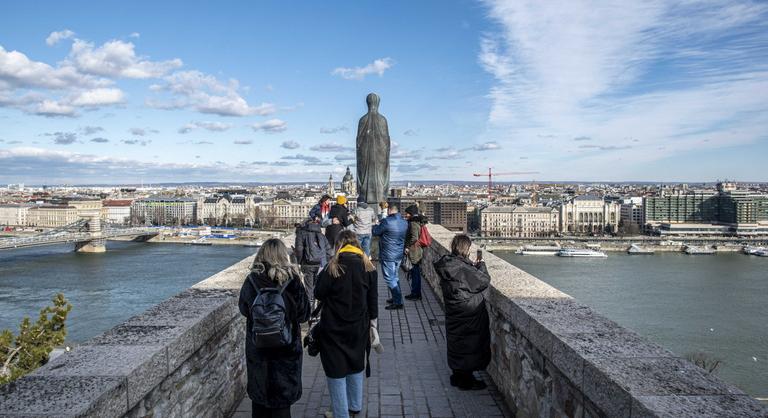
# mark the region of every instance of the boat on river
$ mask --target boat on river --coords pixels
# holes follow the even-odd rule
[[[558,245],[545,245],[541,246],[533,245],[527,245],[518,249],[515,253],[522,255],[538,255],[553,256],[557,254],[562,248]]]
[[[628,254],[633,255],[651,255],[655,253],[654,250],[652,250],[645,248],[641,247],[637,244],[636,243],[632,243],[627,251]]]
[[[716,250],[710,247],[687,246],[686,246],[685,250],[684,250],[686,254],[693,255],[709,255],[716,254]]]
[[[760,255],[757,253],[764,252],[767,250],[763,247],[759,247],[753,246],[746,245],[748,246],[744,246],[742,250],[744,254],[749,255]]]
[[[213,244],[212,242],[208,241],[204,238],[201,238],[194,240],[190,243],[191,245],[204,246],[209,246]]]
[[[592,249],[568,248],[564,248],[557,252],[557,255],[561,257],[581,257],[604,258],[608,255],[604,252]]]

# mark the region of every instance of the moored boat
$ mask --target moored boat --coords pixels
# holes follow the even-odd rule
[[[560,245],[542,246],[531,245],[527,245],[520,248],[516,253],[523,255],[540,255],[553,256],[557,254],[561,249]]]
[[[590,249],[568,248],[564,248],[557,252],[557,255],[561,257],[596,257],[603,258],[608,257],[606,253],[601,251]]]
[[[191,243],[191,245],[205,246],[209,246],[213,243],[208,241],[204,238],[198,238],[200,239],[193,240]]]
[[[640,247],[638,244],[632,243],[628,250],[627,251],[628,254],[633,255],[650,255],[654,254],[654,251],[646,248]]]
[[[767,250],[763,247],[758,247],[752,246],[746,245],[748,246],[744,246],[742,250],[744,254],[749,255],[760,255],[757,253],[764,252]]]
[[[709,255],[716,254],[716,250],[712,248],[708,247],[686,246],[685,250],[684,250],[686,254],[693,255]]]

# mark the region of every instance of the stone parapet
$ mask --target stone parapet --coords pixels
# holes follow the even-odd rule
[[[490,253],[483,253],[492,281],[486,296],[491,319],[492,362],[487,369],[511,410],[520,417],[768,417],[768,410],[736,387],[720,380],[680,357],[606,318],[562,292]],[[438,225],[428,225],[434,243],[427,250],[421,264],[423,277],[442,299],[439,281],[432,263],[448,251],[454,233]],[[479,249],[473,245],[471,255]]]
[[[252,261],[251,256],[75,348],[72,352],[63,354],[31,374],[0,388],[0,417],[143,417],[147,416],[170,417],[227,417],[245,393],[246,379],[244,356],[245,322],[238,310],[237,301],[240,287]]]

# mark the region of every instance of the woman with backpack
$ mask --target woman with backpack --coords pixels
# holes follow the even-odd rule
[[[310,313],[309,301],[298,266],[290,263],[288,250],[280,239],[268,239],[260,248],[240,292],[239,307],[241,314],[247,318],[246,339],[247,392],[252,401],[252,417],[290,417],[290,406],[302,397],[302,353],[300,323],[308,321]]]
[[[319,346],[322,365],[326,375],[331,399],[332,417],[342,418],[357,414],[362,410],[363,400],[363,382],[367,356],[370,346],[370,327],[375,327],[378,313],[377,294],[377,273],[373,264],[360,247],[356,234],[352,231],[347,230],[340,233],[337,242],[336,253],[324,270],[320,274],[315,287],[315,296],[323,305],[319,324]]]

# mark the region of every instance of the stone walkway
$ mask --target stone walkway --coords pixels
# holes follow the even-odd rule
[[[372,376],[366,380],[363,417],[497,417],[510,416],[489,377],[484,372],[481,376],[490,387],[481,391],[460,391],[449,384],[450,370],[447,365],[444,329],[444,314],[431,288],[424,282],[423,299],[417,302],[405,301],[405,310],[386,311],[384,307],[388,292],[384,281],[379,277],[379,333],[385,349],[383,354],[371,353]],[[303,368],[303,396],[292,408],[292,417],[319,417],[329,410],[330,400],[324,375],[319,357],[310,357],[305,354]],[[251,416],[251,401],[246,397],[234,413],[233,418],[247,418]],[[409,283],[401,277],[404,294],[408,293]]]

